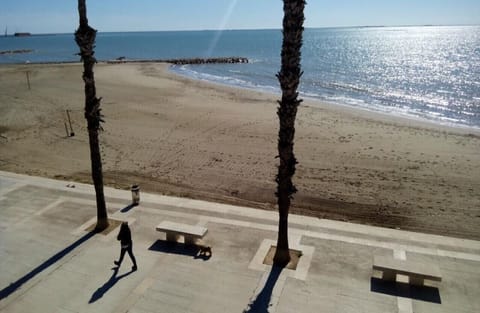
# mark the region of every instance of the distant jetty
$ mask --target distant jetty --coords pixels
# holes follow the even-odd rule
[[[111,64],[126,63],[147,63],[151,62],[162,63],[168,63],[177,65],[194,64],[219,64],[224,63],[222,64],[229,63],[249,63],[248,58],[240,57],[229,57],[207,58],[192,58],[170,59],[159,59],[137,60],[129,60],[124,57],[120,57],[115,60],[108,61],[106,62]]]
[[[15,54],[30,53],[34,51],[31,49],[22,49],[20,50],[8,50],[0,51],[0,55],[9,54]]]
[[[134,63],[168,63],[177,65],[192,64],[210,64],[245,63],[249,63],[248,58],[242,57],[229,57],[207,58],[191,58],[169,59],[141,59],[143,60],[128,59],[124,57],[120,57],[114,60],[100,61],[98,62],[103,63],[113,64]],[[32,62],[32,64],[71,64],[78,63],[78,61],[48,61],[44,62]],[[0,51],[0,54],[17,53],[26,53],[33,52],[33,50],[10,50],[8,51]]]
[[[31,33],[25,32],[18,32],[14,33],[14,36],[17,37],[26,37],[31,36]]]

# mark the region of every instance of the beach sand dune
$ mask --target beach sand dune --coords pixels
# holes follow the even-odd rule
[[[226,87],[180,77],[168,72],[167,64],[142,64],[98,64],[95,69],[98,96],[103,97],[102,104],[106,122],[100,136],[106,184],[124,189],[137,182],[143,190],[161,193],[275,210],[276,149],[278,126],[276,96],[252,91]],[[477,131],[449,128],[306,100],[299,109],[295,145],[296,156],[299,162],[294,180],[299,191],[295,196],[292,212],[314,216],[475,239],[480,239],[480,138]],[[83,113],[84,99],[80,64],[62,65],[5,65],[0,67],[0,170],[91,183],[88,139]],[[65,130],[66,110],[70,110],[75,137],[68,137]],[[31,91],[27,85],[25,71],[29,73]]]

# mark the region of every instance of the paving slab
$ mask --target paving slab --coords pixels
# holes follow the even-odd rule
[[[263,264],[263,255],[276,240],[278,213],[197,200],[142,193],[139,206],[131,206],[131,191],[105,188],[109,218],[130,222],[138,270],[133,273],[128,255],[119,269],[112,262],[119,257],[120,248],[116,236],[118,228],[106,235],[89,233],[84,229],[96,222],[95,195],[92,185],[46,179],[0,171],[0,312],[134,312],[139,313],[162,312],[398,312],[480,312],[480,242],[476,241],[290,215],[290,246],[303,252],[296,270],[279,270]],[[400,276],[394,284],[385,284],[372,269],[373,258],[377,255],[390,256],[399,259],[437,265],[442,273],[442,282],[427,283],[424,287],[414,288],[403,282]],[[196,248],[179,243],[172,245],[166,241],[165,235],[156,231],[155,226],[166,220],[209,228],[202,242],[212,248],[212,257],[200,257]]]

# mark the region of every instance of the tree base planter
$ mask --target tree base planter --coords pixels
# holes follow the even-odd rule
[[[112,219],[109,218],[108,220],[108,224],[109,224],[107,228],[97,233],[101,234],[106,235],[108,234],[121,224],[123,221]],[[96,220],[95,222],[86,228],[85,231],[92,232],[90,231],[95,231],[97,224]]]
[[[284,267],[291,270],[296,270],[299,261],[301,256],[303,255],[301,251],[297,250],[289,249],[290,259],[289,263]],[[273,265],[273,261],[276,251],[276,246],[272,245],[268,251],[264,259],[263,264],[268,265]]]

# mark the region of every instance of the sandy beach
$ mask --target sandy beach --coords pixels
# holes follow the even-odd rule
[[[277,128],[276,101],[278,96],[191,80],[169,73],[167,64],[98,64],[95,69],[98,96],[103,97],[102,106],[106,121],[101,137],[105,184],[124,189],[138,183],[141,189],[157,193],[243,205],[271,210],[275,209],[275,189]],[[306,100],[298,111],[295,150],[299,162],[294,180],[299,191],[295,197],[291,212],[320,217],[480,240],[480,132],[470,129],[451,128]],[[84,100],[81,64],[51,65],[29,65],[0,65],[0,170],[81,182],[91,182],[88,140],[83,112]],[[64,126],[67,121],[66,110],[70,110],[75,137],[68,137]],[[26,71],[30,82],[30,91],[27,86]]]

